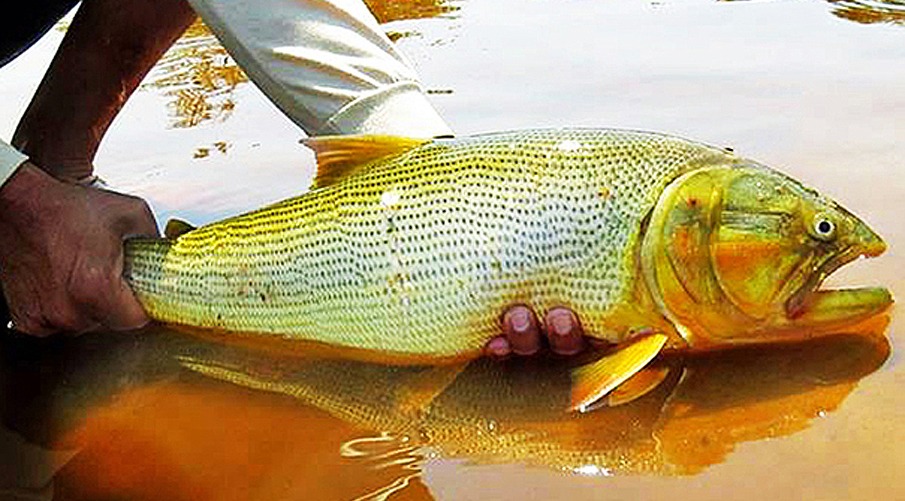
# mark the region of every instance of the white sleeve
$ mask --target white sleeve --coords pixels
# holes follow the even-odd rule
[[[310,135],[372,133],[426,137],[451,134],[451,130],[428,101],[415,72],[380,28],[376,20],[361,0],[188,0],[192,6],[258,87],[287,115]]]
[[[0,141],[0,188],[8,180],[19,166],[29,158],[11,146],[1,140]]]

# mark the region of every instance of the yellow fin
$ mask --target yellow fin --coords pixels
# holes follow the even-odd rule
[[[436,366],[422,371],[408,379],[405,384],[399,387],[396,392],[396,398],[399,410],[406,414],[417,413],[427,408],[433,400],[449,387],[463,370],[467,367],[468,363],[460,363],[455,365]]]
[[[634,341],[624,346],[618,347],[616,351],[607,355],[596,361],[577,368],[572,371],[572,386],[570,411],[586,412],[592,404],[610,392],[645,367],[659,352],[667,341],[667,336],[662,334],[653,334]]]
[[[183,234],[196,229],[196,227],[185,221],[173,218],[167,221],[164,231],[164,235],[167,239],[174,240]]]
[[[645,395],[658,387],[668,375],[670,371],[670,367],[645,367],[610,392],[606,397],[606,405],[612,407],[629,403]]]
[[[313,137],[301,140],[304,145],[315,151],[317,162],[317,172],[313,187],[320,188],[334,183],[356,172],[358,168],[378,159],[397,155],[433,140],[383,135],[349,135],[347,136],[327,136]]]

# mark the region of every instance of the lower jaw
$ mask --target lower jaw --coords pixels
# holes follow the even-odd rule
[[[828,290],[819,290],[806,293],[795,308],[795,315],[793,319],[783,312],[769,318],[760,320],[746,326],[737,327],[730,323],[719,325],[709,324],[707,329],[691,329],[691,335],[684,336],[689,345],[683,350],[691,353],[716,351],[728,348],[757,345],[769,345],[800,342],[840,334],[856,334],[877,332],[871,319],[881,316],[894,302],[887,288],[871,288]]]
[[[787,311],[792,310],[789,320],[789,326],[798,329],[823,331],[841,329],[861,322],[885,311],[892,305],[893,301],[891,294],[887,289],[879,287],[866,288],[825,290],[819,290],[808,293],[793,305],[787,307]]]

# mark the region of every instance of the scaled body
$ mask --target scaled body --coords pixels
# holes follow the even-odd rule
[[[636,258],[643,221],[668,183],[688,170],[740,161],[727,151],[659,134],[606,130],[553,130],[496,134],[427,143],[394,157],[377,161],[346,178],[280,204],[194,230],[172,243],[140,243],[131,248],[128,278],[152,317],[166,322],[249,333],[266,333],[368,350],[444,358],[474,354],[499,330],[499,315],[508,304],[527,303],[541,313],[554,306],[567,305],[579,313],[586,330],[617,343],[625,334],[627,310],[650,317],[649,324],[663,324],[662,315],[650,304],[637,304],[636,287],[640,277]]]

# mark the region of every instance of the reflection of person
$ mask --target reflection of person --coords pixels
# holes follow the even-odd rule
[[[92,160],[107,128],[148,70],[199,13],[254,82],[295,122],[311,135],[373,133],[428,137],[452,133],[424,96],[416,74],[383,33],[363,3],[354,0],[84,0],[12,140],[15,149],[0,142],[0,277],[16,329],[40,336],[58,331],[80,332],[98,328],[122,330],[139,327],[149,320],[122,278],[122,239],[131,235],[157,235],[156,223],[146,204],[141,199],[88,187],[94,179]],[[565,355],[579,351],[584,344],[577,317],[565,308],[553,309],[541,323],[526,307],[515,306],[503,315],[503,335],[487,343],[489,355],[534,354],[543,343],[543,331],[554,351]],[[18,39],[1,47],[0,63],[6,63],[41,36],[76,0],[46,0],[22,5],[32,13],[7,17],[0,27]]]

